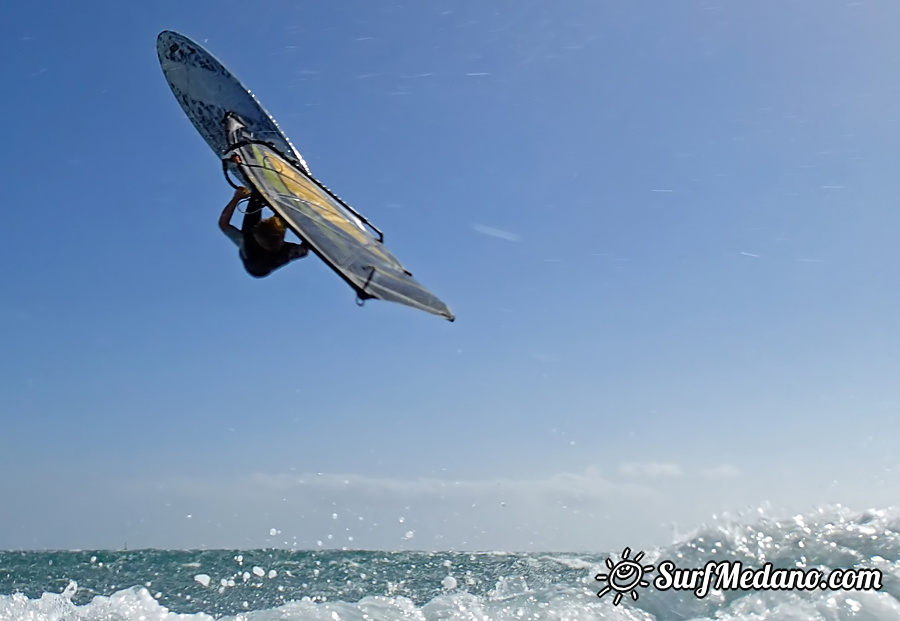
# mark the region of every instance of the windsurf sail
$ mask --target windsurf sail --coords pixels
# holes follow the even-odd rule
[[[269,205],[314,252],[355,290],[360,301],[372,298],[395,302],[425,311],[453,321],[455,316],[444,303],[414,279],[411,274],[383,244],[383,237],[378,230],[312,176],[294,159],[281,153],[270,143],[254,139],[233,114],[226,118],[231,148],[225,158],[227,167],[258,192]]]

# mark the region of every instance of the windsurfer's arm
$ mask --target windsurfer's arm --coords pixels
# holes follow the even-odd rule
[[[220,215],[218,224],[221,231],[227,235],[233,227],[230,222],[239,201],[250,196],[250,192],[247,188],[241,187],[235,190],[235,193]]]

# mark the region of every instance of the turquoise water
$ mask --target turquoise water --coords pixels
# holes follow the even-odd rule
[[[601,585],[593,577],[607,570],[604,562],[621,558],[622,549],[601,554],[525,554],[499,553],[246,550],[180,551],[168,550],[102,551],[13,551],[0,553],[0,621],[26,619],[63,621],[113,619],[134,620],[223,617],[261,621],[288,619],[359,620],[416,619],[599,619],[652,621],[713,618],[722,621],[801,620],[900,620],[900,513],[888,510],[854,514],[840,509],[822,510],[810,515],[747,522],[723,520],[700,530],[679,543],[646,552],[642,562],[657,563],[668,558],[682,567],[702,567],[708,560],[736,560],[757,568],[768,562],[779,568],[878,568],[884,580],[878,591],[715,591],[701,600],[689,592],[657,591],[653,585],[636,589],[637,601],[628,596],[615,606],[611,597],[597,598]]]

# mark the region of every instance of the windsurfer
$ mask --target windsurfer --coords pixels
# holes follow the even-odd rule
[[[284,240],[287,228],[284,221],[277,214],[262,220],[262,209],[267,206],[263,198],[245,187],[239,187],[221,214],[219,220],[219,229],[239,248],[239,255],[246,270],[252,277],[261,278],[292,261],[306,256],[309,251],[306,243],[296,244]],[[230,223],[238,203],[244,199],[249,199],[240,230]]]

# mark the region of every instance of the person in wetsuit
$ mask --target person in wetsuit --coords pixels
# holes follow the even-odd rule
[[[306,256],[309,250],[305,244],[295,244],[284,240],[287,228],[285,223],[277,214],[262,220],[262,209],[267,205],[262,198],[245,187],[239,187],[219,218],[219,229],[239,248],[239,255],[247,272],[255,278],[261,278],[292,261]],[[240,230],[230,223],[238,202],[246,198],[250,199],[243,218],[242,226]]]

